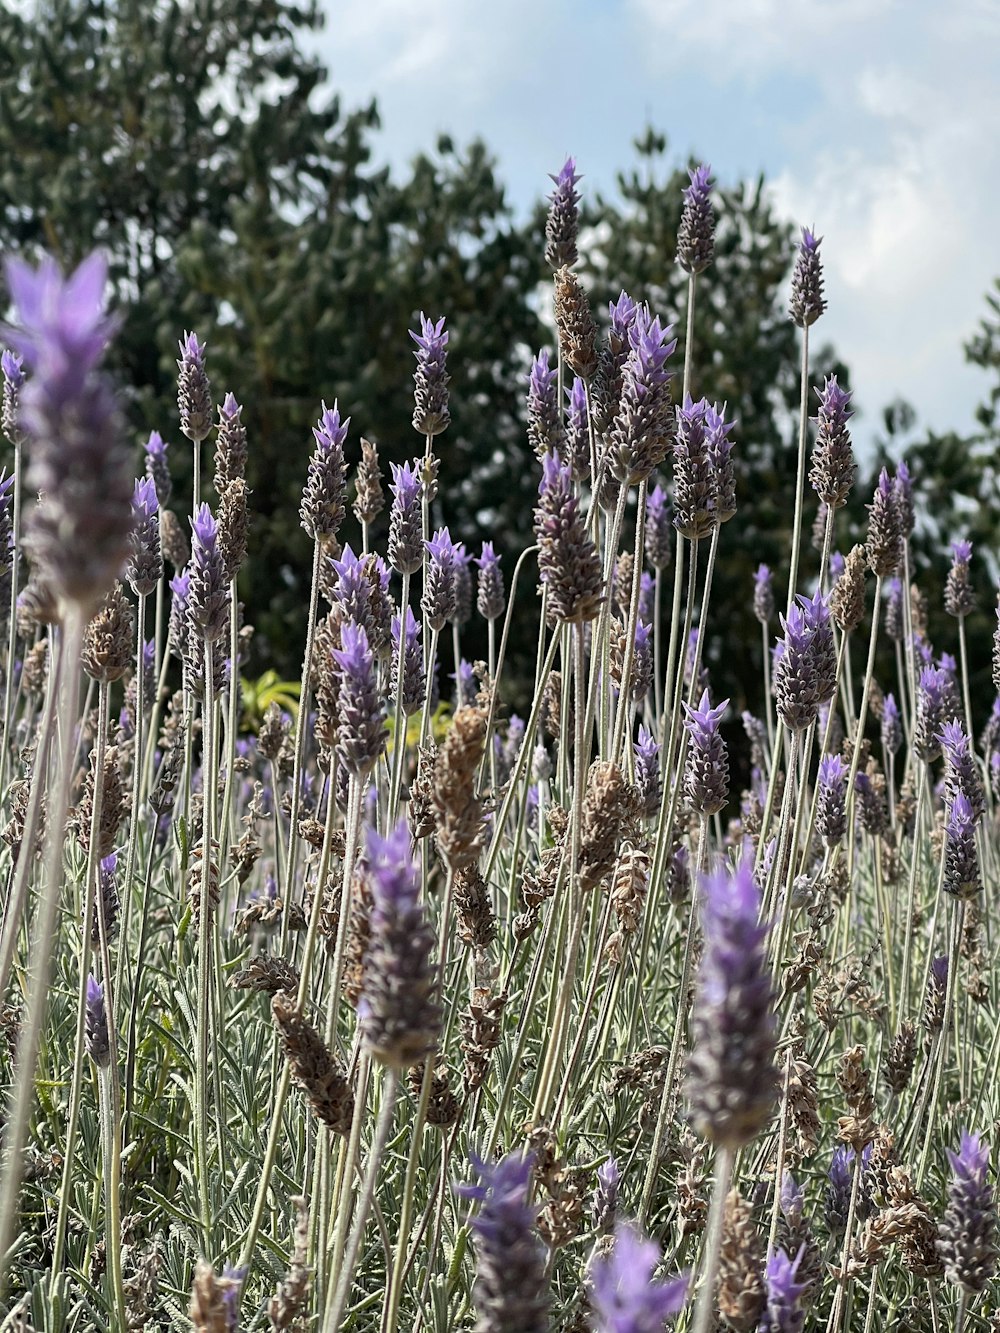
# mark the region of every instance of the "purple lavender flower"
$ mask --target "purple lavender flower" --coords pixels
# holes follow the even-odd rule
[[[110,1038],[105,1005],[103,985],[96,980],[93,975],[89,975],[86,988],[85,1039],[87,1051],[93,1061],[101,1068],[107,1068],[111,1060]]]
[[[702,273],[709,265],[714,257],[714,241],[715,221],[710,192],[713,183],[707,163],[689,171],[690,185],[683,190],[684,203],[677,235],[677,262],[684,271],[690,274]]]
[[[473,704],[477,693],[477,682],[472,664],[463,658],[460,660],[457,673],[452,673],[450,677],[455,683],[455,694],[454,698],[456,710],[464,706]]]
[[[144,447],[146,476],[153,481],[159,505],[162,508],[166,506],[171,495],[172,487],[168,461],[168,446],[159,432],[154,430],[150,434]]]
[[[998,1259],[997,1232],[997,1210],[992,1187],[988,1181],[989,1151],[977,1133],[963,1131],[958,1154],[946,1150],[952,1174],[948,1185],[948,1204],[940,1225],[937,1248],[949,1280],[972,1294],[981,1292],[996,1274]]]
[[[435,939],[420,898],[420,870],[412,854],[410,833],[404,818],[385,839],[370,828],[367,835],[367,876],[372,896],[368,946],[365,955],[358,1012],[361,1037],[377,1061],[401,1070],[420,1062],[436,1049],[441,1017],[436,998],[436,971],[431,960]]]
[[[684,774],[684,789],[689,809],[703,816],[710,816],[723,808],[728,798],[729,769],[727,747],[719,731],[719,724],[729,704],[728,698],[715,708],[711,707],[708,691],[704,690],[697,709],[683,704],[686,715],[684,725],[689,737]]]
[[[350,620],[365,630],[371,649],[377,657],[389,643],[392,609],[388,591],[390,575],[379,555],[357,556],[349,544],[343,548],[340,559],[330,557],[329,568],[335,576],[328,593],[342,620]]]
[[[222,1282],[222,1302],[224,1307],[226,1323],[224,1333],[237,1333],[239,1321],[239,1302],[242,1285],[248,1271],[247,1267],[236,1267],[227,1262],[223,1265]]]
[[[803,329],[811,326],[826,310],[826,302],[823,296],[823,285],[822,268],[818,250],[822,238],[817,238],[808,228],[802,228],[802,235],[793,270],[789,312],[794,323]]]
[[[970,739],[966,734],[964,724],[957,718],[943,726],[940,735],[945,764],[945,803],[950,806],[958,792],[964,794],[971,806],[974,818],[978,822],[986,812],[986,803],[978,768],[972,753]]]
[[[618,412],[622,389],[622,377],[625,363],[630,351],[630,335],[638,310],[636,303],[622,290],[617,301],[608,304],[609,326],[606,346],[602,349],[592,393],[592,411],[596,430],[601,436],[608,433]]]
[[[816,720],[821,705],[833,697],[836,686],[836,654],[832,634],[828,599],[818,592],[810,599],[799,595],[786,618],[779,617],[785,633],[783,642],[779,643],[774,666],[773,690],[779,717],[790,730],[802,731]]]
[[[767,1261],[765,1272],[766,1304],[759,1326],[759,1333],[800,1333],[804,1326],[806,1312],[802,1305],[802,1298],[807,1289],[807,1284],[797,1282],[797,1272],[802,1250],[792,1260],[783,1249],[778,1249]]]
[[[896,509],[902,538],[904,541],[908,540],[914,530],[915,518],[911,476],[905,460],[901,460],[897,467],[894,482]]]
[[[612,1231],[615,1225],[619,1200],[619,1188],[621,1173],[616,1159],[612,1156],[596,1170],[597,1183],[592,1206],[593,1227],[598,1233],[606,1234]]]
[[[843,840],[846,832],[846,797],[848,766],[839,755],[826,755],[820,761],[818,773],[818,786],[816,820],[817,831],[830,848]]]
[[[5,578],[12,570],[15,555],[14,548],[13,521],[11,511],[12,492],[14,484],[14,476],[6,476],[0,472],[0,578]]]
[[[691,1019],[693,1047],[688,1066],[687,1093],[696,1130],[717,1144],[735,1149],[749,1143],[768,1121],[776,1101],[774,993],[764,945],[769,926],[759,923],[760,895],[749,863],[744,861],[735,872],[721,871],[702,880],[704,950],[699,970]]]
[[[662,785],[660,773],[660,748],[651,731],[640,724],[637,741],[633,744],[634,766],[634,783],[641,812],[649,818],[659,812],[662,796]]]
[[[451,538],[448,528],[444,527],[436,531],[432,539],[424,543],[429,559],[425,570],[424,587],[421,599],[421,606],[431,630],[440,632],[453,614],[456,606],[456,568],[459,558],[458,548]]]
[[[969,568],[972,552],[972,542],[965,540],[959,540],[952,543],[953,561],[946,580],[944,603],[946,612],[953,617],[962,618],[975,610],[975,598],[969,576]]]
[[[373,655],[364,629],[348,621],[341,629],[341,648],[333,650],[333,656],[339,671],[337,752],[348,773],[359,779],[366,777],[376,763],[386,744],[381,697],[376,684]]]
[[[539,460],[548,451],[559,451],[562,443],[562,421],[557,395],[558,370],[550,366],[548,349],[542,349],[534,359],[530,368],[526,413],[528,437]]]
[[[940,733],[946,719],[949,701],[949,682],[947,672],[940,668],[928,666],[921,670],[919,678],[913,740],[914,753],[925,762],[931,762],[941,754]]]
[[[219,411],[219,415],[214,462],[214,473],[213,482],[217,495],[221,498],[234,481],[244,479],[248,459],[247,436],[242,420],[242,407],[231,392],[227,392]]]
[[[887,588],[885,614],[885,627],[888,637],[897,643],[901,642],[904,636],[904,624],[903,591],[902,582],[896,575],[888,581]]]
[[[411,609],[407,606],[407,627],[405,631],[403,650],[403,717],[410,717],[424,707],[424,696],[427,683],[424,679],[424,652],[420,642],[420,627]],[[399,688],[400,640],[400,616],[392,616],[392,668],[390,685],[394,699]]]
[[[761,624],[766,626],[774,616],[775,610],[775,603],[772,572],[768,566],[762,563],[758,568],[754,576],[754,586],[753,607],[755,616]]]
[[[658,483],[647,493],[644,538],[644,547],[646,559],[653,569],[662,570],[670,565],[673,555],[672,527],[670,507],[667,494]]]
[[[7,281],[21,328],[6,330],[6,335],[32,372],[19,397],[19,423],[32,446],[27,485],[45,496],[26,524],[34,561],[59,601],[77,605],[88,617],[110,589],[125,562],[132,519],[131,453],[121,430],[115,397],[96,367],[117,321],[104,316],[102,298],[108,272],[104,256],[95,252],[65,281],[51,257],[44,258],[37,272],[15,259],[7,263]]]
[[[638,613],[640,620],[651,625],[655,616],[655,583],[653,578],[647,571],[643,570],[640,575]]]
[[[838,550],[831,551],[829,563],[829,574],[831,587],[835,586],[845,572],[846,566],[846,561],[843,553]]]
[[[414,429],[426,437],[433,437],[445,431],[450,423],[448,400],[449,377],[446,370],[447,346],[450,335],[444,330],[445,320],[443,316],[436,323],[420,312],[420,334],[410,330],[410,337],[418,347],[415,355],[417,364],[414,374],[414,410],[412,422]]]
[[[720,411],[716,403],[706,407],[705,417],[707,458],[712,476],[714,495],[713,502],[716,521],[721,524],[728,522],[736,513],[736,476],[731,454],[733,443],[727,436],[736,423],[724,421],[725,403]]]
[[[591,466],[590,447],[590,435],[585,382],[576,375],[568,394],[568,403],[565,426],[562,437],[562,449],[575,481],[582,482],[590,475]]]
[[[629,1225],[619,1225],[615,1230],[614,1248],[609,1256],[596,1256],[591,1265],[595,1333],[662,1333],[667,1320],[679,1314],[686,1301],[689,1279],[687,1273],[668,1280],[655,1280],[653,1275],[661,1257],[659,1246]]]
[[[19,419],[19,395],[25,381],[22,357],[7,348],[0,355],[0,372],[3,378],[2,399],[0,403],[0,432],[14,448],[19,447],[23,440]]]
[[[666,362],[676,348],[676,339],[671,339],[672,327],[651,316],[645,307],[640,307],[635,314],[628,332],[630,349],[622,371],[622,384],[618,407],[609,435],[607,460],[612,476],[622,484],[633,485],[645,479],[667,456],[674,435],[674,420],[670,392],[671,372],[666,369]]]
[[[816,419],[817,433],[813,449],[810,482],[819,499],[830,508],[835,510],[845,505],[856,476],[856,470],[847,423],[853,414],[848,408],[851,397],[850,391],[841,389],[835,376],[828,376],[821,391],[816,390],[821,401]]]
[[[388,541],[388,554],[391,565],[402,574],[411,574],[422,568],[423,558],[421,501],[422,487],[418,468],[411,468],[410,464],[390,464],[393,481],[389,484],[393,497],[390,512],[390,525]]]
[[[110,941],[116,938],[119,932],[119,912],[120,902],[116,884],[117,855],[113,852],[98,862],[98,874],[97,895],[100,905],[95,901],[90,919],[90,936],[92,945],[96,950],[100,944],[100,922],[102,913],[106,937]]]
[[[532,1158],[512,1152],[495,1164],[485,1163],[472,1154],[471,1161],[480,1179],[480,1184],[456,1186],[457,1193],[480,1202],[479,1212],[470,1220],[476,1251],[476,1276],[473,1294],[477,1315],[476,1333],[548,1333],[549,1294],[546,1273],[546,1252],[535,1227],[538,1207],[528,1202]]]
[[[869,515],[866,551],[869,567],[878,576],[885,577],[895,574],[899,566],[902,553],[902,532],[894,485],[886,469],[882,468],[874,494],[872,504],[867,506]]]
[[[221,553],[217,543],[218,527],[208,505],[203,502],[191,520],[192,534],[192,553],[189,567],[188,614],[193,628],[203,642],[216,642],[228,629],[229,602],[227,581]]]
[[[506,604],[506,600],[503,576],[500,566],[500,557],[495,553],[493,542],[483,542],[481,556],[474,560],[479,570],[477,584],[477,609],[486,621],[493,621],[503,614]]]
[[[473,598],[471,573],[469,568],[473,557],[467,552],[463,542],[455,545],[454,574],[454,604],[448,620],[451,625],[463,625],[471,619]]]
[[[155,590],[163,573],[163,563],[160,545],[159,509],[155,484],[151,477],[135,481],[133,501],[134,522],[130,538],[130,552],[126,567],[126,576],[130,585],[137,596],[148,595]]]
[[[850,1146],[840,1145],[834,1151],[829,1170],[825,1201],[826,1224],[831,1235],[836,1237],[842,1234],[845,1228],[849,1207],[855,1158],[856,1154]]]
[[[549,613],[559,622],[582,623],[596,618],[603,596],[603,576],[600,557],[580,512],[579,502],[573,491],[570,469],[562,464],[557,454],[548,454],[543,460],[543,474],[539,489],[539,502],[534,512],[535,535],[539,546],[538,561],[541,579],[546,587]]]
[[[343,448],[351,418],[341,419],[336,400],[332,410],[322,403],[322,414],[313,432],[315,447],[308,466],[308,473],[300,504],[300,524],[310,537],[324,547],[333,545],[345,514],[347,474]]]
[[[902,745],[903,735],[899,709],[892,692],[885,695],[881,724],[881,742],[887,754],[894,755],[898,753]]]
[[[212,429],[212,403],[209,382],[204,363],[205,344],[200,344],[195,332],[186,332],[178,344],[180,356],[176,363],[178,371],[178,406],[182,433],[194,443],[204,440]]]
[[[957,791],[949,808],[946,826],[946,840],[943,885],[945,891],[959,898],[972,898],[983,888],[975,838],[976,818],[970,801],[962,791]]]
[[[710,535],[715,525],[715,494],[714,473],[708,454],[706,435],[708,404],[704,398],[695,403],[688,394],[677,412],[677,433],[674,448],[674,527],[689,540],[699,540]]]
[[[869,773],[859,771],[855,777],[856,808],[858,819],[864,831],[873,837],[880,837],[885,833],[888,823],[888,815],[883,791],[876,784]]]
[[[803,1216],[805,1200],[805,1188],[798,1184],[791,1172],[786,1170],[783,1174],[779,1191],[779,1204],[782,1216],[790,1228],[796,1229],[800,1226]]]
[[[568,157],[558,175],[549,175],[556,188],[549,197],[549,208],[546,224],[545,260],[554,271],[564,267],[572,267],[578,259],[577,240],[579,224],[579,195],[575,187],[582,177],[576,173],[574,157]]]

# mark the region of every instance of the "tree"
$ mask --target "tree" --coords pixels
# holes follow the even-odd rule
[[[23,252],[43,246],[71,265],[98,242],[110,252],[111,272],[127,316],[113,367],[125,388],[137,438],[153,427],[176,439],[174,391],[176,340],[192,327],[209,343],[208,364],[218,401],[230,387],[245,406],[255,527],[241,588],[268,664],[295,671],[309,562],[306,539],[292,520],[311,447],[310,428],[325,397],[354,417],[353,450],[361,431],[380,442],[385,460],[401,461],[423,447],[409,426],[412,359],[408,332],[421,308],[448,316],[454,383],[453,425],[439,443],[447,496],[444,516],[472,540],[482,519],[517,541],[530,530],[525,441],[518,425],[521,372],[542,331],[527,299],[539,273],[531,248],[513,226],[491,160],[480,143],[461,153],[445,138],[399,184],[371,164],[371,138],[379,123],[374,106],[346,113],[324,87],[325,70],[300,50],[300,38],[322,22],[317,3],[227,0],[43,0],[31,18],[0,12],[0,247]],[[186,467],[186,450],[174,449],[174,470]]]

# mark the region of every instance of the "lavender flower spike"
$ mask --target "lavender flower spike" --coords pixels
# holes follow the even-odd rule
[[[402,649],[402,692],[401,699],[403,715],[408,717],[419,711],[424,703],[426,686],[420,628],[411,608],[407,607]],[[400,616],[392,617],[390,629],[393,647],[390,684],[393,697],[397,694],[400,668]]]
[[[19,419],[19,396],[25,380],[22,368],[23,361],[21,356],[6,348],[0,356],[0,371],[3,377],[2,400],[0,407],[0,433],[13,446],[18,447],[23,441]]]
[[[735,1149],[751,1141],[769,1121],[778,1095],[774,1060],[776,1044],[772,978],[767,965],[764,944],[769,926],[759,924],[760,894],[749,863],[744,861],[735,872],[721,871],[702,880],[704,951],[698,975],[692,1018],[693,1050],[688,1063],[687,1092],[695,1129],[718,1145]]]
[[[962,791],[955,795],[948,813],[943,884],[944,890],[958,898],[972,898],[983,888],[975,837],[976,819],[971,803]]]
[[[684,201],[677,237],[677,262],[684,271],[693,275],[703,272],[711,263],[714,256],[714,242],[715,220],[710,195],[712,184],[709,165],[703,164],[689,171],[690,185],[683,190]]]
[[[130,450],[122,433],[114,395],[96,368],[116,323],[103,312],[102,296],[107,276],[106,260],[95,252],[65,281],[52,258],[45,258],[37,272],[15,259],[7,263],[7,280],[20,328],[7,330],[6,336],[33,373],[20,392],[20,426],[32,443],[27,483],[45,496],[29,518],[27,525],[34,563],[62,604],[75,604],[88,617],[111,588],[125,561],[132,518],[133,481]]]
[[[307,479],[300,504],[300,523],[304,530],[319,544],[326,547],[333,546],[345,514],[346,480],[347,474],[343,448],[351,418],[341,419],[336,400],[333,409],[328,409],[323,402],[321,418],[313,430],[315,448],[309,463]]]
[[[827,846],[832,847],[843,840],[846,833],[846,793],[849,767],[840,755],[827,755],[822,758],[819,765],[816,822],[817,830]]]
[[[946,582],[944,598],[945,609],[949,615],[958,618],[966,616],[975,610],[975,596],[969,579],[969,568],[972,552],[972,542],[965,540],[956,540],[951,547],[953,559]]]
[[[958,1154],[946,1151],[952,1172],[948,1188],[948,1204],[939,1228],[938,1252],[945,1265],[946,1275],[950,1281],[971,1293],[980,1293],[996,1274],[998,1259],[997,1232],[997,1212],[993,1190],[988,1180],[989,1152],[978,1134],[963,1131]]]
[[[224,634],[228,626],[229,601],[226,574],[217,539],[218,527],[207,503],[202,503],[191,520],[192,532],[192,557],[189,567],[190,579],[188,599],[188,613],[192,626],[204,642],[214,642]]]
[[[784,1250],[778,1249],[768,1260],[765,1271],[766,1304],[759,1326],[759,1333],[800,1333],[804,1326],[806,1312],[802,1304],[802,1298],[807,1286],[797,1281],[797,1272],[802,1250],[792,1260]]]
[[[646,559],[652,568],[659,571],[670,566],[673,556],[672,527],[670,509],[667,494],[658,483],[647,493],[645,521],[644,544]]]
[[[619,1201],[619,1187],[621,1179],[621,1172],[615,1157],[609,1157],[606,1162],[597,1168],[597,1185],[594,1196],[592,1210],[594,1229],[600,1233],[609,1233],[614,1227]]]
[[[414,374],[414,395],[415,403],[412,423],[415,430],[428,438],[445,431],[450,423],[448,403],[448,389],[449,377],[446,370],[446,350],[450,335],[444,329],[445,319],[443,315],[436,323],[420,312],[420,334],[410,331],[410,336],[417,346],[416,357],[417,365]]]
[[[686,1301],[689,1279],[687,1274],[664,1280],[655,1280],[653,1275],[661,1256],[659,1246],[629,1225],[619,1225],[615,1231],[614,1249],[608,1257],[595,1257],[592,1263],[594,1333],[661,1333],[667,1320],[679,1314]]]
[[[822,269],[818,251],[822,238],[818,238],[808,229],[802,227],[802,236],[793,271],[791,296],[789,310],[793,322],[800,327],[805,328],[813,324],[826,310],[826,302],[823,296],[823,286]]]
[[[689,737],[684,776],[684,788],[689,808],[702,816],[712,815],[722,809],[728,798],[729,769],[727,747],[719,732],[719,724],[729,704],[728,698],[715,708],[711,707],[709,693],[705,689],[697,709],[683,704],[686,715],[684,725]]]
[[[172,487],[168,461],[168,446],[158,431],[152,430],[144,447],[146,457],[145,462],[145,471],[148,478],[152,480],[155,486],[158,503],[161,508],[166,506],[170,498]]]
[[[503,614],[506,604],[503,576],[500,566],[500,558],[496,553],[492,542],[483,542],[481,554],[475,561],[478,568],[477,593],[477,609],[484,619],[491,621]]]
[[[473,1155],[471,1161],[482,1183],[455,1187],[458,1194],[480,1201],[480,1207],[470,1224],[475,1238],[476,1274],[473,1297],[477,1313],[476,1333],[549,1333],[549,1300],[545,1251],[534,1225],[539,1207],[528,1202],[531,1158],[513,1152],[494,1164],[483,1162]]]
[[[761,624],[766,626],[774,616],[775,610],[775,603],[772,572],[768,566],[762,563],[758,568],[754,576],[754,584],[753,607],[755,616]]]
[[[538,458],[542,458],[547,451],[560,449],[563,430],[560,408],[557,397],[558,368],[550,366],[548,349],[542,349],[534,359],[530,368],[526,413],[528,438]]]
[[[212,404],[209,381],[205,370],[204,359],[205,345],[199,342],[194,331],[185,333],[178,345],[181,356],[177,361],[178,375],[178,405],[182,433],[194,443],[204,440],[212,429]]]
[[[459,548],[451,539],[449,529],[445,527],[436,531],[432,539],[424,543],[429,557],[425,571],[425,581],[421,601],[421,605],[431,629],[439,632],[451,618],[456,608],[456,570],[459,560]]]
[[[126,568],[126,576],[133,591],[137,596],[148,595],[155,590],[163,573],[163,563],[160,544],[159,509],[155,484],[151,477],[135,481],[133,501],[134,525],[130,537],[130,553]]]
[[[110,1063],[111,1053],[103,986],[91,975],[88,976],[86,992],[85,1041],[87,1052],[99,1067],[106,1068]]]
[[[665,364],[676,348],[676,339],[671,338],[672,328],[651,317],[644,307],[637,310],[629,332],[630,350],[624,365],[618,409],[609,433],[608,456],[612,475],[620,482],[634,485],[645,479],[667,457],[674,435],[674,416],[670,393],[670,373]]]
[[[579,225],[579,195],[575,187],[582,178],[575,170],[576,163],[574,157],[568,157],[558,175],[549,175],[556,188],[549,197],[549,210],[546,222],[545,259],[554,272],[563,267],[572,267],[578,259],[577,240]]]
[[[333,657],[339,670],[337,754],[350,776],[362,779],[370,773],[385,747],[386,739],[381,698],[375,675],[374,659],[365,630],[348,621],[341,630],[341,648],[333,650]]]
[[[392,478],[390,487],[393,497],[390,509],[390,524],[387,550],[390,563],[400,574],[412,574],[421,568],[423,559],[421,499],[422,487],[418,466],[408,464],[398,465],[390,463]]]
[[[367,838],[368,879],[372,896],[368,944],[364,961],[358,1012],[361,1037],[378,1062],[402,1070],[424,1059],[436,1049],[441,1013],[435,997],[436,973],[431,960],[436,937],[428,922],[420,896],[420,871],[412,853],[408,826],[404,820],[384,839],[370,828]]]
[[[820,398],[820,407],[816,418],[817,430],[810,473],[810,483],[820,500],[834,510],[845,506],[856,476],[857,469],[854,461],[849,430],[847,424],[853,414],[848,409],[851,397],[850,391],[841,389],[834,375],[825,380],[822,391],[816,390]]]

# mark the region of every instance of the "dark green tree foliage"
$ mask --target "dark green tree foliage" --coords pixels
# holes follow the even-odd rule
[[[370,165],[370,140],[378,122],[374,106],[346,114],[324,87],[325,71],[301,50],[300,39],[322,21],[316,4],[269,1],[44,0],[30,17],[0,10],[0,248],[28,252],[44,246],[69,266],[97,242],[105,246],[127,320],[114,367],[129,395],[137,441],[153,426],[174,443],[174,474],[190,469],[188,447],[178,434],[174,393],[176,339],[189,327],[208,341],[208,366],[218,402],[230,387],[245,406],[255,518],[251,561],[240,582],[267,663],[294,674],[310,559],[307,538],[292,522],[322,398],[353,416],[350,459],[357,460],[361,432],[379,442],[384,463],[403,460],[423,447],[410,425],[412,346],[407,334],[420,310],[448,316],[454,384],[451,429],[437,442],[442,461],[444,519],[470,540],[494,534],[511,547],[530,533],[530,455],[519,421],[522,375],[529,349],[544,337],[527,297],[538,279],[537,246],[513,227],[492,162],[480,143],[461,153],[445,138],[399,183]]]
[[[726,643],[759,644],[761,632],[752,612],[753,572],[762,561],[775,571],[779,604],[783,605],[782,570],[787,569],[794,506],[801,336],[787,314],[787,288],[798,237],[791,226],[775,218],[761,177],[754,184],[717,185],[713,192],[718,222],[714,262],[697,279],[691,393],[728,404],[727,419],[736,419],[734,457],[738,471],[738,516],[722,533],[712,595],[706,659],[711,668],[714,694],[732,698],[734,708],[758,709],[759,674],[711,638],[712,626],[725,626]],[[649,129],[636,143],[639,165],[618,177],[619,204],[600,197],[591,205],[585,222],[595,228],[596,248],[584,248],[591,267],[587,279],[603,310],[624,284],[630,295],[673,323],[678,345],[673,361],[675,398],[680,400],[688,277],[675,262],[678,228],[688,173],[665,167],[666,138]],[[841,384],[850,382],[846,371],[822,342],[822,325],[810,344],[811,384],[822,385],[824,374],[838,373]],[[816,571],[819,555],[807,548],[803,558],[803,588]],[[805,522],[811,523],[819,506],[807,488]],[[813,395],[808,412],[815,414],[817,400]]]

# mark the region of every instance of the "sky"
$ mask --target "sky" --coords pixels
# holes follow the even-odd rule
[[[858,442],[873,436],[884,406],[900,395],[913,404],[923,428],[969,430],[989,384],[983,371],[965,364],[962,347],[986,313],[985,296],[1000,268],[1000,0],[518,0],[323,0],[328,23],[315,42],[347,107],[377,98],[382,121],[375,156],[401,169],[445,131],[460,144],[480,135],[494,154],[511,203],[520,211],[551,188],[548,178],[571,152],[585,178],[580,189],[614,194],[615,173],[635,162],[632,142],[648,124],[668,135],[671,166],[698,157],[727,185],[765,173],[778,213],[821,234],[829,307],[815,335],[831,341],[852,372]]]

